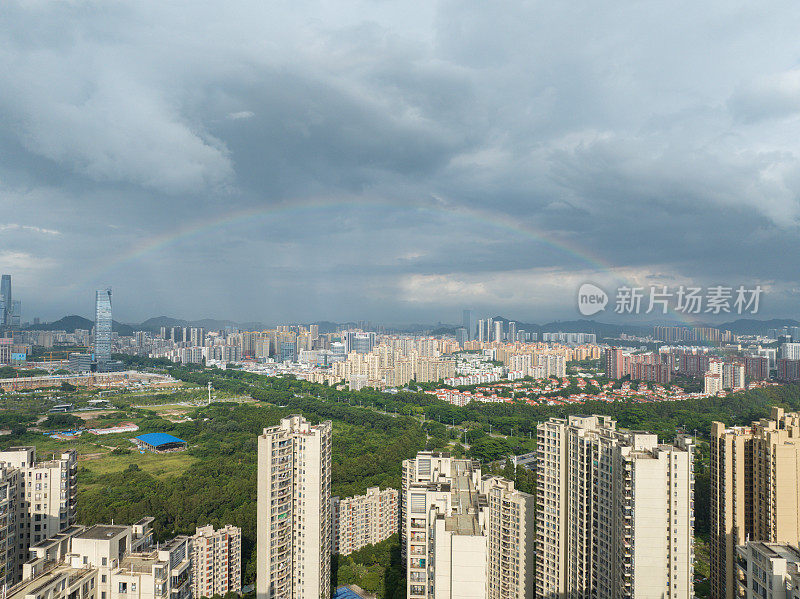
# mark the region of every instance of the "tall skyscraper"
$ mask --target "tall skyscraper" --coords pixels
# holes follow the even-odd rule
[[[516,332],[516,322],[512,321],[508,321],[508,325],[507,340],[512,343],[517,340]]]
[[[485,321],[486,320],[480,319],[477,322],[477,341],[482,342],[488,341],[487,340],[485,333],[486,326]]]
[[[467,339],[470,340],[473,338],[472,325],[471,326],[472,318],[472,310],[464,309],[462,313],[462,327],[466,329],[467,333]]]
[[[464,599],[527,599],[533,595],[534,583],[533,549],[535,496],[514,489],[513,482],[497,476],[482,476],[479,463],[470,459],[454,459],[449,453],[419,452],[416,458],[403,461],[403,484],[401,508],[401,546],[406,568],[407,596],[411,599],[437,598]]]
[[[5,273],[0,279],[0,304],[2,304],[0,312],[0,326],[10,326],[11,322],[12,306],[12,298],[11,275]]]
[[[94,352],[96,361],[98,364],[98,369],[101,369],[100,365],[110,361],[111,353],[112,327],[112,319],[111,288],[96,290],[95,315]]]
[[[312,426],[302,416],[296,415],[281,420],[280,425],[265,429],[258,439],[257,523],[257,599],[327,599],[331,594],[330,584],[332,536],[331,499],[331,420]]]
[[[731,599],[736,596],[736,546],[749,541],[761,541],[771,543],[785,543],[797,546],[800,541],[800,413],[784,413],[782,408],[772,407],[771,419],[762,419],[747,427],[726,427],[720,422],[712,422],[710,471],[711,483],[711,540],[710,544],[711,568],[711,599]]]
[[[503,342],[503,331],[504,325],[503,321],[494,321],[494,334],[493,341],[498,342]]]
[[[536,599],[551,599],[582,597],[634,597],[638,599],[690,599],[693,595],[693,443],[689,437],[679,436],[675,445],[659,444],[656,435],[616,429],[616,423],[607,416],[571,416],[567,419],[553,418],[538,426],[538,521],[536,547]]]

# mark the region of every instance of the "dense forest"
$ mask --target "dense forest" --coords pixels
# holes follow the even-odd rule
[[[86,524],[112,521],[132,522],[145,515],[153,515],[155,531],[159,538],[194,533],[195,526],[209,523],[214,525],[233,524],[243,529],[243,560],[246,582],[255,579],[254,549],[256,526],[255,500],[256,492],[257,436],[264,427],[274,425],[290,413],[302,413],[313,423],[332,418],[334,425],[332,468],[332,494],[346,496],[364,492],[368,486],[399,487],[401,462],[427,446],[425,433],[416,420],[405,417],[396,418],[345,405],[327,404],[297,398],[284,408],[251,404],[219,403],[197,409],[191,422],[175,423],[160,418],[154,414],[141,425],[141,431],[166,431],[189,441],[189,454],[198,459],[181,475],[160,480],[132,464],[124,471],[98,475],[85,468],[79,469],[79,522]]]
[[[613,416],[621,427],[655,432],[664,440],[671,440],[678,431],[696,432],[699,440],[695,460],[695,516],[697,537],[703,539],[709,531],[709,507],[708,436],[712,422],[718,420],[730,425],[742,425],[769,415],[771,407],[778,404],[792,410],[800,410],[800,385],[773,386],[716,398],[651,403],[590,401],[583,404],[548,406],[523,403],[450,405],[422,392],[385,393],[369,389],[353,392],[284,377],[266,377],[233,369],[227,370],[168,366],[168,371],[176,378],[201,385],[211,381],[215,389],[253,397],[263,404],[219,403],[197,409],[192,422],[171,423],[153,414],[142,429],[169,431],[189,441],[191,454],[199,459],[181,476],[159,480],[131,466],[127,471],[98,476],[88,472],[83,474],[79,505],[81,522],[90,523],[118,518],[130,522],[145,514],[154,515],[159,536],[193,532],[195,524],[232,524],[243,527],[245,580],[254,580],[255,488],[256,434],[289,413],[302,413],[312,421],[334,420],[333,493],[345,496],[363,492],[368,486],[399,486],[400,462],[423,448],[454,447],[454,451],[482,460],[486,468],[513,478],[521,490],[535,492],[535,482],[531,472],[505,462],[505,456],[534,448],[536,424],[551,417],[564,417],[571,414],[601,414]],[[399,599],[404,585],[397,560],[397,540],[392,540],[335,561],[338,583],[354,582],[384,598]],[[5,414],[6,421],[14,422],[14,415]],[[165,364],[139,364],[164,368]],[[467,449],[458,442],[466,439]]]

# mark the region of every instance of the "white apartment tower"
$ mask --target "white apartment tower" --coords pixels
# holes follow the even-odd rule
[[[526,599],[533,595],[533,572],[534,496],[515,490],[511,481],[493,476],[482,477],[478,462],[466,459],[454,459],[449,454],[436,452],[419,452],[416,458],[403,461],[403,478],[401,532],[402,546],[407,578],[407,596],[411,599],[506,599]]]
[[[313,426],[301,416],[296,415],[282,420],[280,425],[265,429],[258,439],[257,526],[257,599],[328,599],[331,594],[330,584],[331,564],[331,445],[332,425],[330,420]]]
[[[30,546],[54,536],[75,523],[76,519],[77,484],[77,453],[73,450],[65,452],[53,460],[37,462],[35,447],[14,447],[0,453],[0,463],[4,463],[7,474],[13,482],[9,490],[13,514],[6,516],[14,519],[16,532],[14,542],[8,544],[10,556],[8,562],[13,572],[12,580],[17,581],[22,577],[22,565],[28,558],[28,550]]]
[[[398,531],[398,490],[388,488],[381,491],[379,487],[367,488],[366,494],[343,499],[332,497],[332,553],[346,555],[358,550],[367,545],[379,543]]]
[[[693,443],[689,437],[679,436],[675,445],[658,444],[657,435],[616,429],[616,422],[605,416],[571,416],[567,419],[553,419],[538,426],[538,497],[536,599],[579,598],[691,599],[693,595]]]
[[[240,593],[242,589],[241,580],[242,567],[241,558],[241,528],[229,525],[216,530],[210,525],[203,527],[197,527],[196,532],[192,539],[192,568],[193,572],[192,585],[194,599],[219,595],[224,595],[229,592]]]

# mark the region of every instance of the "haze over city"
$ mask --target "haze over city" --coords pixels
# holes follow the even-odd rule
[[[624,5],[514,2],[498,5],[460,2],[368,3],[157,2],[136,0],[102,6],[81,2],[4,2],[0,29],[3,69],[0,123],[0,271],[13,273],[17,297],[25,298],[24,319],[92,314],[93,289],[113,286],[116,318],[129,323],[159,315],[271,322],[309,321],[457,322],[460,308],[532,322],[577,317],[575,294],[581,283],[592,280],[610,292],[621,284],[764,286],[760,317],[795,317],[798,296],[798,49],[798,3],[778,2],[748,6],[719,1]]]

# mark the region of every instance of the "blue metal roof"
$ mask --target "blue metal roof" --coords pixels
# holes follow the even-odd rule
[[[185,441],[169,434],[165,433],[149,433],[136,437],[136,439],[151,446],[156,447],[176,443],[185,443]]]
[[[348,586],[343,586],[336,589],[333,594],[333,599],[364,599],[360,594],[356,592]]]

